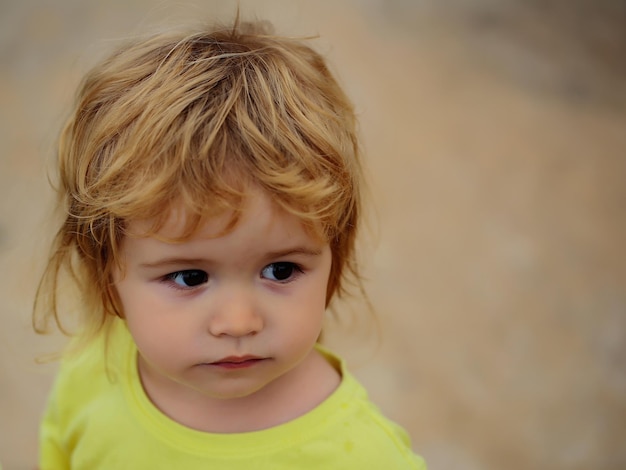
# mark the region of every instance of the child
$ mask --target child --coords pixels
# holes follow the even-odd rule
[[[90,72],[82,84],[73,115],[62,132],[59,147],[60,196],[66,214],[38,293],[38,300],[51,299],[48,315],[63,329],[57,299],[63,274],[69,272],[82,297],[81,329],[61,367],[41,428],[40,469],[132,469],[157,468],[298,469],[426,469],[422,459],[412,453],[406,432],[380,414],[340,359],[318,344],[325,312],[333,298],[346,294],[346,281],[360,282],[353,251],[360,213],[359,189],[361,174],[353,108],[318,54],[297,40],[271,36],[264,25],[235,22],[234,27],[184,34],[159,35],[124,46]]]

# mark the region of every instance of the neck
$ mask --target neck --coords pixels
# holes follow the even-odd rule
[[[339,374],[317,350],[313,350],[298,366],[259,390],[247,396],[224,399],[205,395],[197,391],[185,388],[153,373],[140,356],[138,362],[139,372],[145,392],[156,407],[167,416],[182,425],[200,431],[214,433],[239,433],[257,431],[277,426],[297,418],[312,410],[324,401],[337,387],[342,379]]]

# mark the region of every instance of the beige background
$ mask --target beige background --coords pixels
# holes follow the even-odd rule
[[[332,328],[328,340],[343,353],[384,411],[408,429],[416,450],[427,458],[432,470],[527,469],[626,469],[626,316],[626,4],[622,1],[405,0],[241,1],[243,13],[273,20],[279,32],[322,35],[315,43],[328,56],[358,108],[371,176],[376,236],[363,250],[370,294],[380,323],[377,341],[366,321]],[[76,83],[87,68],[121,37],[195,19],[232,18],[235,1],[59,0],[0,0],[0,458],[6,470],[35,468],[37,424],[56,366],[36,366],[34,358],[60,344],[60,338],[37,338],[30,330],[31,302],[50,233],[51,192],[46,180],[56,133],[67,112]]]

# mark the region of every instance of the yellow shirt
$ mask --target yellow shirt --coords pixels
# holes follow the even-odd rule
[[[336,391],[314,410],[287,423],[266,430],[236,434],[216,434],[202,432],[185,427],[165,416],[150,402],[141,385],[136,364],[137,351],[126,327],[114,328],[109,346],[107,366],[104,360],[103,342],[97,342],[77,358],[63,361],[40,430],[40,470],[73,469],[77,470],[120,469],[246,469],[360,469],[426,470],[424,461],[412,452],[407,434],[402,428],[385,418],[368,399],[365,390],[346,370],[342,362],[327,351],[320,349],[330,363],[341,373],[342,381]]]

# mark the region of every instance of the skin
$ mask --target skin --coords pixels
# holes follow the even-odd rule
[[[332,258],[328,243],[317,238],[304,228],[299,219],[274,205],[266,194],[254,190],[247,199],[242,216],[233,230],[224,235],[223,231],[232,214],[228,213],[210,220],[190,239],[182,243],[168,243],[162,239],[179,236],[185,214],[184,210],[173,211],[168,221],[156,238],[140,236],[150,225],[150,221],[129,223],[129,235],[122,244],[124,270],[115,275],[115,285],[127,324],[138,350],[138,369],[146,394],[162,412],[183,425],[207,432],[247,432],[271,427],[291,420],[313,409],[333,392],[341,381],[339,375],[314,348],[322,327],[325,311],[325,299]]]

